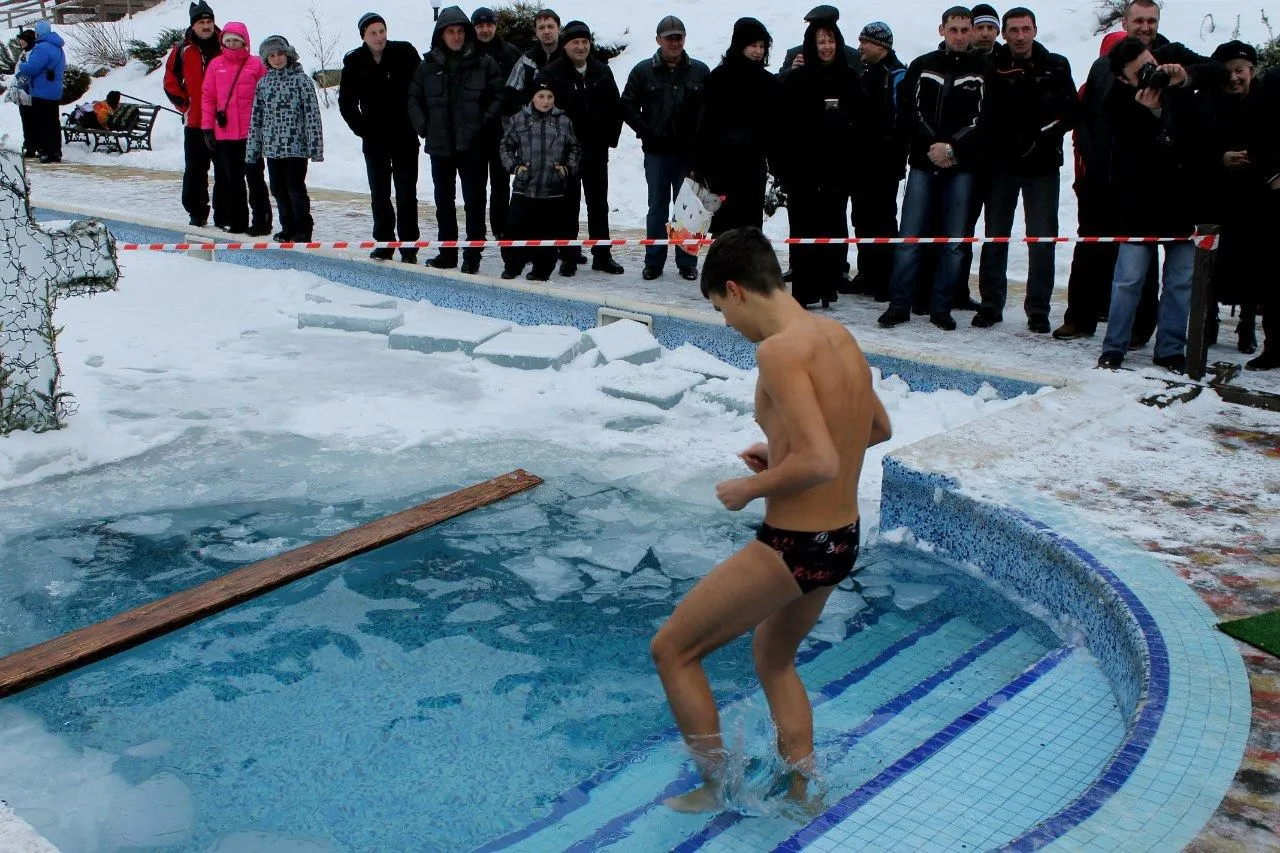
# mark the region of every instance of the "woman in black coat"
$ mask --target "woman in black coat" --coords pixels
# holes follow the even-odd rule
[[[842,33],[833,21],[813,21],[804,35],[804,64],[785,75],[780,86],[778,161],[775,170],[788,197],[791,236],[848,238],[848,206],[863,138],[871,132],[872,114],[855,70],[848,65]],[[791,251],[792,291],[797,301],[806,306],[821,302],[824,307],[837,299],[837,287],[842,283],[848,254],[848,245],[841,243],[832,245],[794,245]]]
[[[695,175],[712,191],[723,197],[722,205],[713,218],[709,233],[716,235],[737,227],[762,225],[769,149],[776,129],[766,112],[776,99],[777,81],[766,69],[772,39],[764,25],[754,18],[744,17],[735,22],[730,46],[718,67],[712,71],[706,84],[704,106],[697,132],[694,166]]]

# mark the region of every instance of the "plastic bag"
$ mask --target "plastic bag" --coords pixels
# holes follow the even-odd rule
[[[673,218],[667,225],[668,240],[701,239],[705,237],[715,212],[720,208],[723,199],[692,179],[686,178],[676,199]],[[696,257],[701,247],[698,243],[675,247]]]

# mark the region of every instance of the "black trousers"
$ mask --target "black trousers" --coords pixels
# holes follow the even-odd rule
[[[576,209],[572,208],[568,196],[545,199],[531,198],[518,193],[511,196],[507,219],[503,233],[504,239],[519,240],[548,239],[572,239],[576,221]],[[549,275],[554,268],[558,252],[557,248],[531,248],[511,247],[502,249],[503,264],[508,271],[520,272],[526,264],[532,262],[534,274],[541,276]]]
[[[266,163],[271,193],[276,202],[282,232],[294,240],[311,239],[314,224],[310,209],[310,201],[306,183],[309,161],[305,158],[268,158]]]
[[[791,249],[792,292],[797,301],[804,305],[816,303],[823,299],[833,299],[843,278],[848,255],[848,245],[843,243],[832,245],[793,245]],[[848,237],[847,207],[850,194],[847,189],[840,190],[798,186],[792,191],[788,204],[791,235],[795,237]]]
[[[252,211],[252,225],[270,230],[272,222],[271,202],[264,177],[264,164],[262,158],[252,164],[245,164],[247,140],[218,140],[215,145],[215,184],[219,189],[220,198],[225,204],[226,226],[232,233],[244,233],[250,228],[250,211]]]
[[[1108,313],[1118,251],[1118,243],[1076,243],[1068,283],[1068,303],[1063,321],[1084,332],[1095,332],[1100,318]],[[1078,236],[1116,236],[1116,200],[1109,185],[1085,177],[1076,181],[1074,186],[1078,201]],[[1154,332],[1157,321],[1159,285],[1159,264],[1150,264],[1134,321],[1132,338],[1147,341]]]
[[[58,101],[33,97],[28,114],[34,147],[43,155],[58,159],[62,157],[62,135]]]
[[[35,128],[33,117],[30,105],[20,105],[19,110],[23,137],[22,146],[23,153],[38,153],[38,132]]]
[[[479,151],[450,156],[430,156],[438,229],[438,240],[459,240],[459,234],[456,207],[456,180],[461,179],[467,240],[484,240],[486,236],[486,188],[488,169],[487,152]],[[462,257],[478,262],[482,249],[465,249]],[[441,250],[446,257],[456,257],[456,249]]]
[[[892,176],[868,176],[864,177],[852,198],[852,217],[857,238],[880,237],[896,237],[898,232],[898,216],[897,197],[900,180]],[[863,291],[887,298],[892,275],[895,246],[891,245],[858,245],[857,250],[857,272]]]
[[[182,204],[185,211],[197,222],[207,222],[211,209],[211,195],[209,185],[209,173],[215,155],[206,146],[202,128],[188,126],[184,131],[184,171],[182,189]],[[219,208],[218,190],[215,182],[212,194],[213,223],[217,228],[227,224],[226,212]]]
[[[565,238],[577,238],[580,233],[580,217],[581,203],[585,200],[587,211],[587,233],[589,239],[604,240],[610,239],[608,187],[608,149],[601,152],[584,152],[580,163],[579,174],[568,182],[566,201],[566,213],[572,230]],[[611,258],[611,249],[607,246],[592,247],[592,256],[598,258]],[[576,258],[580,248],[570,247],[560,255],[566,258]]]
[[[767,176],[766,165],[762,157],[759,162],[751,164],[735,161],[725,173],[708,176],[708,184],[716,193],[724,197],[721,207],[713,216],[710,226],[710,234],[716,236],[730,229],[750,226],[761,227],[764,219],[764,205]]]
[[[489,153],[488,166],[489,198],[489,220],[491,231],[495,238],[502,238],[507,223],[511,192],[511,176],[502,163],[500,152],[495,142]]]
[[[392,147],[367,147],[364,153],[368,181],[370,188],[374,239],[380,241],[416,241],[420,239],[417,191],[420,150],[415,139],[408,144]],[[417,249],[401,249],[402,256],[416,258]],[[392,203],[393,186],[395,199],[394,207]]]

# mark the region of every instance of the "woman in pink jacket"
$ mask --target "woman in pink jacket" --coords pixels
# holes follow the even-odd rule
[[[228,22],[222,30],[222,53],[210,62],[204,76],[202,91],[204,108],[201,116],[205,142],[214,155],[215,184],[220,198],[226,201],[227,231],[255,236],[269,235],[272,231],[272,215],[270,199],[264,177],[264,164],[261,158],[251,165],[244,164],[253,103],[258,81],[266,74],[266,68],[260,58],[248,50],[249,32],[242,22]],[[252,224],[248,218],[252,208]]]

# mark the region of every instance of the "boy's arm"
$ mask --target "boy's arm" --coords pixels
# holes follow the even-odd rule
[[[791,451],[781,463],[742,480],[746,492],[744,504],[756,498],[798,493],[836,479],[840,468],[840,459],[822,413],[811,378],[790,344],[765,342],[759,349],[757,355],[761,387],[773,402],[786,428]]]

